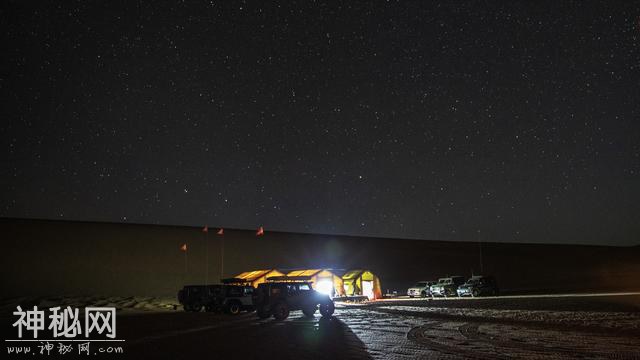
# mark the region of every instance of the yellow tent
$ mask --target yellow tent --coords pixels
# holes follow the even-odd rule
[[[296,270],[292,271],[287,274],[288,277],[308,277],[310,282],[312,282],[312,287],[316,290],[332,297],[339,296],[344,296],[344,291],[342,278],[334,273],[329,269],[308,269],[306,270]]]
[[[253,287],[257,287],[260,283],[264,283],[268,277],[283,276],[285,275],[278,270],[272,269],[267,270],[256,270],[252,271],[244,272],[234,277],[235,279],[239,279],[245,282],[250,282]]]
[[[381,286],[379,278],[369,271],[360,269],[358,270],[351,270],[345,273],[342,277],[344,289],[346,296],[366,296],[371,300],[381,298],[382,294]]]

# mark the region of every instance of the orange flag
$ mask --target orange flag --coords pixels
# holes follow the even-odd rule
[[[217,235],[224,235],[224,230],[225,229],[221,228],[217,231]]]
[[[256,233],[256,236],[260,236],[264,235],[264,230],[262,226],[260,226]]]
[[[187,250],[187,244],[185,243],[181,245],[180,249],[181,251],[186,252]]]
[[[205,225],[203,229],[202,228],[202,232],[207,233],[208,233],[208,226]]]

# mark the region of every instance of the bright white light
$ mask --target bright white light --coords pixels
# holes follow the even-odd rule
[[[321,279],[323,280],[319,280],[316,286],[316,290],[321,293],[331,296],[333,295],[333,281],[329,279]]]
[[[367,296],[370,300],[373,300],[374,298],[373,285],[373,281],[362,281],[363,291],[363,295]]]

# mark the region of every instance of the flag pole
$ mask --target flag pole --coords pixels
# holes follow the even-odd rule
[[[188,249],[187,247],[187,243],[183,243],[180,247],[180,252],[181,250],[184,254],[184,279],[183,279],[185,283],[187,282],[188,270],[188,257],[187,253]]]
[[[221,281],[224,277],[224,228],[219,228],[218,232],[217,230],[217,235],[220,236],[220,279]]]
[[[205,231],[205,285],[208,285],[208,268],[209,260],[208,241],[208,231]]]
[[[220,279],[223,279],[224,277],[224,233],[221,237],[221,264],[220,275]]]

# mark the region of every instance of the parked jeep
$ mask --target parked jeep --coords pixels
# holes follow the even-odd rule
[[[421,281],[419,282],[418,282],[407,290],[407,295],[412,298],[417,296],[422,297],[430,297],[431,295],[430,286],[436,284],[436,282],[434,281]]]
[[[430,287],[431,293],[433,297],[442,296],[446,297],[449,296],[457,296],[457,290],[458,286],[463,284],[465,281],[464,277],[460,276],[450,276],[452,277],[440,278],[438,282]]]
[[[305,281],[293,281],[289,279],[285,281],[274,280],[259,284],[257,289],[254,291],[253,302],[255,306],[258,317],[264,319],[272,316],[278,320],[286,319],[289,315],[290,311],[298,310],[302,310],[305,316],[312,317],[319,308],[320,312],[323,317],[330,317],[333,313],[335,308],[333,302],[329,296],[313,290],[310,283]],[[286,277],[275,277],[278,279]]]
[[[240,313],[242,311],[253,311],[254,309],[252,297],[254,289],[252,286],[230,285],[221,285],[222,292],[218,294],[214,298],[214,305],[207,311],[219,311],[221,310],[229,314],[235,315]]]
[[[207,311],[224,311],[230,314],[237,314],[243,311],[253,311],[254,309],[252,298],[253,290],[252,286],[228,285],[190,285],[182,287],[184,288],[178,292],[178,300],[183,306],[185,311],[192,311],[199,312],[203,308]]]
[[[495,279],[491,276],[472,276],[467,282],[462,285],[458,287],[457,292],[458,296],[471,296],[476,297],[485,295],[492,296],[497,296],[499,292]]]
[[[197,312],[201,311],[203,307],[210,303],[213,296],[215,284],[207,286],[203,285],[186,285],[179,291],[177,296],[180,304],[182,304],[185,311],[192,311]]]

